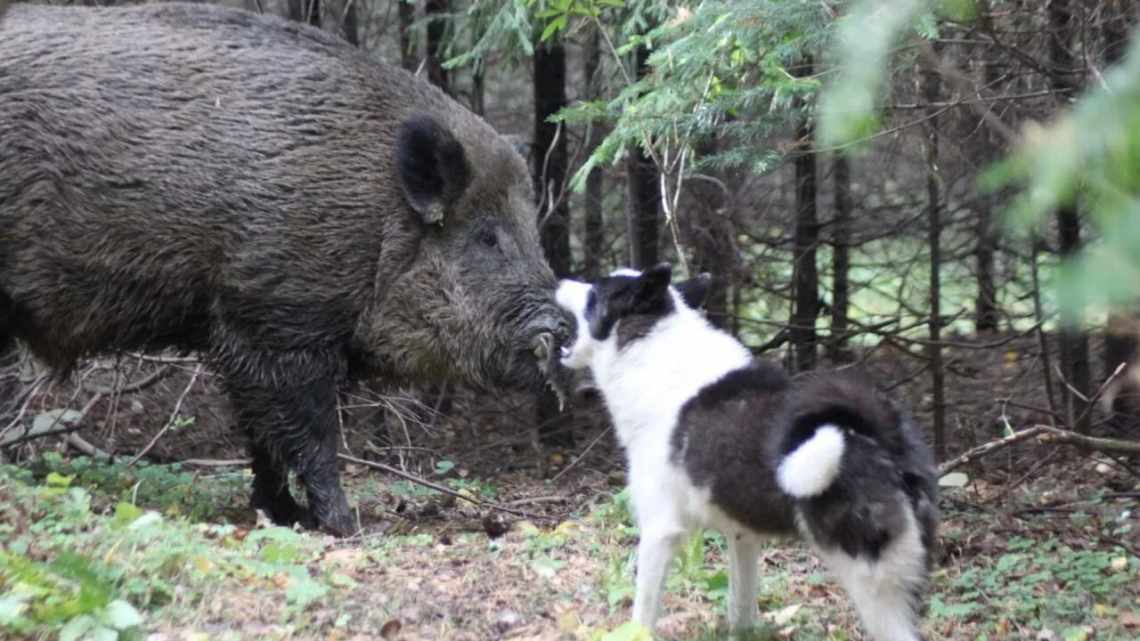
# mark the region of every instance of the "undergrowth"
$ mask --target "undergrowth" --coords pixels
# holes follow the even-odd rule
[[[279,527],[246,528],[220,522],[228,509],[243,507],[249,478],[243,473],[201,476],[173,466],[124,466],[48,457],[27,469],[0,465],[0,638],[131,640],[156,632],[211,631],[200,638],[225,639],[380,637],[380,629],[401,618],[415,626],[406,608],[418,606],[397,588],[406,581],[432,581],[442,567],[464,567],[480,574],[470,584],[494,585],[506,576],[527,576],[543,585],[557,585],[561,576],[589,576],[588,583],[557,595],[533,589],[491,609],[514,608],[540,622],[553,604],[560,603],[559,632],[532,638],[583,641],[648,641],[647,631],[625,622],[632,601],[637,537],[627,491],[604,497],[584,512],[548,526],[517,520],[509,536],[490,540],[482,531],[455,531],[453,537],[422,527],[405,536],[373,536],[345,542]],[[1008,535],[988,531],[995,513],[949,513],[943,538],[959,550],[934,572],[925,624],[927,638],[978,641],[1049,638],[1059,641],[1140,641],[1140,561],[1128,547],[1136,520],[1130,509],[1093,497],[1082,514],[1061,520],[1036,515]],[[762,624],[751,640],[844,641],[861,638],[847,598],[800,543],[774,540],[765,547],[758,602]],[[678,552],[667,583],[666,612],[674,615],[674,625],[658,632],[657,639],[683,641],[725,639],[724,620],[728,585],[724,540],[718,533],[695,534]],[[479,480],[462,480],[459,489],[487,497],[494,487]],[[388,490],[399,496],[420,496],[417,489],[391,483]],[[391,576],[384,591],[373,590],[369,582]],[[456,599],[481,598],[459,592]],[[454,630],[468,626],[457,618]]]

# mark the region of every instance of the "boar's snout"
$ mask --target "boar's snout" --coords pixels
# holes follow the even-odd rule
[[[561,350],[564,345],[570,343],[573,319],[559,308],[555,307],[532,325],[534,333],[529,345],[545,383],[558,397],[560,408],[564,405],[572,385],[572,373],[561,365]]]
[[[530,347],[535,357],[540,363],[548,359],[553,352],[558,352],[562,345],[569,341],[572,329],[571,325],[572,319],[562,310],[555,308],[545,314],[536,322],[532,326],[533,335],[530,341]]]

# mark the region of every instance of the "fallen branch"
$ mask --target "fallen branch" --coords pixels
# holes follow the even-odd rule
[[[170,365],[166,364],[147,375],[135,381],[121,385],[115,386],[100,386],[88,385],[81,383],[86,390],[106,395],[130,393],[140,391],[158,382],[174,371]]]
[[[499,511],[531,519],[554,521],[560,520],[556,517],[536,514],[520,510],[513,509],[499,504],[486,502],[435,483],[385,464],[371,461],[344,454],[338,454],[339,459],[349,462],[384,471],[414,483],[491,510]]]
[[[1087,436],[1071,431],[1044,425],[1036,425],[973,448],[953,459],[946,461],[939,465],[938,474],[941,476],[963,465],[967,464],[1001,449],[1036,436],[1045,436],[1041,441],[1070,445],[1093,451],[1122,453],[1140,455],[1140,442]]]
[[[158,441],[176,422],[183,403],[197,380],[202,371],[203,367],[200,363],[196,368],[189,382],[177,400],[169,419],[163,427],[151,440],[148,444],[127,463],[128,467],[134,466],[139,460],[149,452]]]
[[[938,475],[942,476],[959,467],[1016,443],[1026,440],[1042,433],[1042,429],[1038,426],[1019,431],[1002,438],[974,447],[955,458],[944,462],[938,466]]]
[[[1116,439],[1089,436],[1070,431],[1043,425],[1038,425],[1047,435],[1045,442],[1057,442],[1072,445],[1093,451],[1122,453],[1136,455],[1140,455],[1140,442]]]
[[[66,438],[67,444],[77,451],[90,457],[104,461],[108,461],[112,458],[109,453],[93,445],[84,439],[78,433],[69,433]]]
[[[178,461],[178,464],[190,466],[203,467],[225,467],[248,466],[252,463],[251,459],[187,459]]]

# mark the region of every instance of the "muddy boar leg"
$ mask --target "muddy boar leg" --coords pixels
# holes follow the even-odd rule
[[[331,386],[314,399],[319,406],[318,414],[309,424],[314,428],[310,436],[312,446],[302,449],[296,467],[306,488],[307,498],[311,513],[321,528],[339,536],[350,535],[357,531],[357,523],[350,509],[339,479],[339,468],[337,455],[339,436],[339,424],[337,420],[335,386]]]
[[[251,507],[265,512],[275,524],[289,526],[297,522],[307,528],[314,528],[315,524],[306,510],[297,503],[290,492],[288,482],[288,466],[267,447],[258,440],[256,436],[251,434],[250,454],[252,458],[252,469],[254,476],[251,500]]]
[[[336,413],[337,374],[322,375],[311,361],[302,378],[288,368],[248,367],[235,373],[231,370],[224,379],[243,427],[252,431],[254,443],[259,443],[267,449],[270,463],[255,470],[255,498],[273,503],[284,498],[276,489],[284,479],[285,472],[272,461],[288,461],[290,467],[299,475],[307,491],[309,517],[316,527],[337,535],[351,534],[357,529],[339,481],[337,458],[339,428]],[[250,372],[260,373],[252,383]],[[266,376],[266,372],[275,372],[278,376]],[[263,488],[261,495],[257,497],[257,487]],[[259,483],[256,478],[264,475],[265,480]]]

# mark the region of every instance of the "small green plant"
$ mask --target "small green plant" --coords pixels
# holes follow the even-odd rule
[[[86,482],[97,488],[103,471],[81,465],[70,468],[71,475],[52,470],[42,475],[42,485],[29,485],[30,475],[0,466],[0,507],[5,517],[0,525],[0,637],[56,637],[63,639],[139,639],[150,616],[176,617],[228,582],[255,583],[260,591],[279,592],[282,611],[298,613],[342,590],[354,587],[351,579],[332,573],[313,575],[309,567],[321,555],[322,545],[315,537],[276,526],[247,533],[231,525],[194,524],[181,517],[169,517],[124,500],[102,509],[103,497],[94,497]],[[119,485],[112,485],[113,492],[123,491]]]

